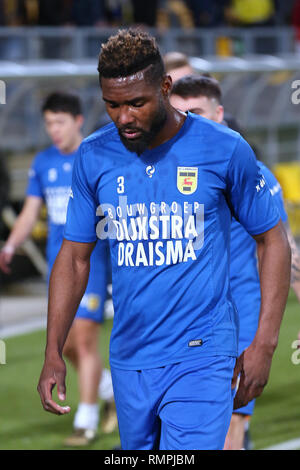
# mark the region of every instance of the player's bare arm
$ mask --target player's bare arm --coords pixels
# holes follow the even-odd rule
[[[56,384],[59,399],[63,401],[65,398],[65,383],[66,369],[62,354],[64,344],[79,304],[86,288],[89,274],[89,270],[90,256],[94,247],[94,243],[77,243],[64,240],[60,251],[57,257],[51,273],[49,288],[48,318],[47,331],[47,340],[44,366],[39,380],[38,389],[44,409],[55,414],[64,414],[69,412],[70,408],[65,406],[61,406],[52,399],[52,390]]]
[[[27,196],[24,203],[22,210],[18,217],[16,221],[13,229],[0,253],[0,268],[4,273],[9,274],[10,270],[9,266],[11,262],[16,250],[27,238],[30,234],[38,218],[42,204],[42,198],[33,196]]]
[[[246,405],[252,399],[259,396],[262,392],[268,380],[272,358],[278,342],[279,331],[285,307],[290,285],[291,259],[291,252],[286,233],[281,221],[275,227],[264,233],[254,237],[257,243],[258,250],[259,270],[261,286],[261,308],[258,328],[254,339],[251,344],[237,360],[233,382],[234,386],[240,373],[240,379],[239,386],[234,403],[234,408],[236,409]]]

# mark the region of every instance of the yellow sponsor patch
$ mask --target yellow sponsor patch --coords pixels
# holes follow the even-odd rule
[[[196,191],[198,183],[198,168],[192,167],[177,167],[177,188],[181,193],[186,195],[194,193]]]

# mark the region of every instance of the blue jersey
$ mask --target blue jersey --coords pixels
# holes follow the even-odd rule
[[[73,168],[76,152],[69,154],[62,154],[54,145],[37,154],[33,161],[29,173],[29,178],[27,190],[27,196],[35,196],[44,200],[47,208],[48,225],[47,248],[47,257],[49,272],[50,272],[62,243],[63,239],[67,208],[70,192]],[[95,257],[98,255],[107,260],[107,247],[102,243],[98,243],[93,255]]]
[[[236,309],[232,300],[229,283],[229,262],[231,218],[233,213],[251,234],[260,234],[278,223],[279,215],[251,149],[239,134],[225,127],[189,113],[179,132],[168,141],[151,150],[147,150],[140,156],[128,151],[121,143],[117,128],[111,123],[83,141],[75,161],[72,185],[72,195],[69,202],[65,238],[79,242],[93,242],[98,238],[109,238],[112,268],[113,296],[115,314],[110,346],[110,358],[112,366],[125,369],[148,369],[207,355],[237,355],[238,337],[238,322]]]
[[[63,240],[64,227],[66,220],[66,214],[70,191],[73,166],[76,152],[71,154],[63,155],[56,147],[51,146],[37,155],[34,160],[29,171],[29,180],[27,190],[27,195],[40,197],[44,200],[47,208],[48,224],[47,251],[47,259],[50,267],[52,267]]]
[[[260,281],[257,267],[256,246],[256,242],[249,234],[240,223],[233,218],[231,230],[231,241],[230,282],[232,295],[238,311],[240,324],[239,341],[239,355],[244,349],[249,346],[253,339],[257,330],[260,308],[261,295],[260,294]],[[287,221],[287,215],[284,206],[282,191],[280,185],[272,173],[262,162],[258,161],[257,163],[268,185],[271,194],[278,209],[283,222]]]

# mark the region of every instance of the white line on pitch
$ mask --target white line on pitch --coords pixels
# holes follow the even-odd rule
[[[298,439],[294,439],[280,443],[276,445],[263,449],[264,450],[293,450],[300,449],[300,438],[296,438]]]
[[[0,334],[0,338],[4,339],[29,333],[34,332],[38,330],[44,329],[46,326],[46,319],[36,319],[22,323],[18,325],[13,325],[2,328],[1,327]]]

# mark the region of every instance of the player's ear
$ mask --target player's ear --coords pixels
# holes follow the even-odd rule
[[[78,115],[77,115],[75,119],[79,129],[80,128],[82,127],[84,122],[84,118],[82,114]]]
[[[169,97],[171,91],[172,85],[172,79],[170,75],[165,75],[163,78],[161,87],[162,93],[165,98]]]
[[[219,105],[217,109],[217,121],[218,123],[222,123],[224,119],[224,107],[221,105]]]

